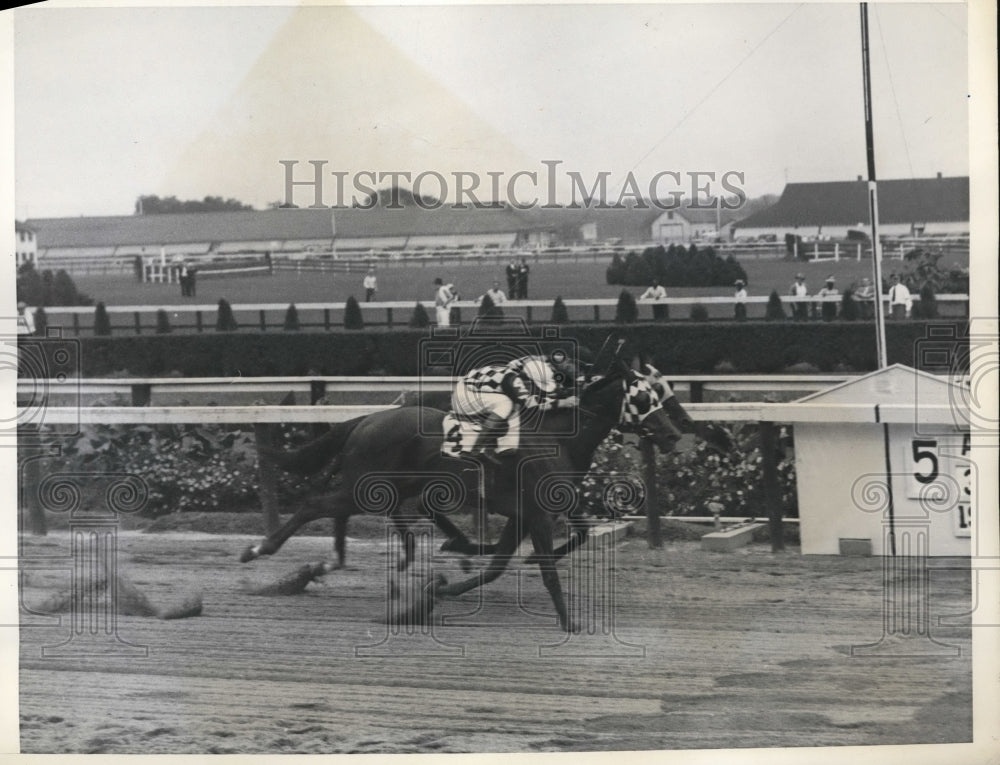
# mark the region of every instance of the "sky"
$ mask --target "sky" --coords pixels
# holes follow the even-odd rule
[[[310,160],[325,162],[324,204],[340,201],[331,171],[345,173],[348,195],[358,172],[440,172],[446,179],[445,197],[455,195],[454,172],[474,173],[482,179],[479,197],[491,197],[488,172],[498,175],[501,197],[508,196],[507,182],[518,171],[544,172],[543,159],[558,163],[554,188],[557,201],[569,201],[571,171],[589,186],[605,172],[612,200],[630,172],[644,195],[659,172],[657,191],[690,190],[692,172],[715,172],[717,181],[695,181],[716,193],[723,174],[750,196],[780,192],[786,182],[852,179],[866,173],[858,5],[782,4],[559,5],[394,7],[26,8],[14,11],[15,207],[17,217],[130,214],[140,194],[234,197],[259,208],[286,197],[284,160],[294,161],[293,180],[311,178]],[[877,167],[881,178],[968,175],[968,70],[966,6],[962,4],[874,4],[869,7]],[[315,201],[310,187],[292,187],[293,201],[305,206]],[[520,201],[531,198],[531,183],[511,187]],[[429,175],[420,191],[440,195],[440,185]],[[535,196],[546,197],[545,176],[541,174]]]

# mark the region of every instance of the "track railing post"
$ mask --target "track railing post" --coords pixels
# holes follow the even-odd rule
[[[761,422],[759,431],[762,462],[764,501],[768,516],[772,552],[777,552],[784,549],[781,499],[778,485],[777,470],[777,451],[778,447],[777,428],[773,422]]]
[[[643,437],[640,441],[640,451],[642,456],[643,470],[643,478],[645,486],[645,508],[647,521],[648,543],[650,548],[658,549],[662,547],[662,535],[660,514],[661,510],[658,498],[656,483],[656,471],[655,448],[653,442],[649,439]]]

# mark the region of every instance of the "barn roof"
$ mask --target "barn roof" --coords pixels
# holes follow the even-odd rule
[[[780,198],[773,206],[749,216],[736,224],[735,228],[761,228],[830,225],[867,225],[869,218],[866,181],[846,181],[787,184]],[[938,177],[923,179],[899,179],[878,181],[879,219],[883,224],[969,221],[969,177]]]
[[[289,209],[148,215],[32,219],[28,224],[36,230],[40,247],[77,247],[182,244],[200,242],[330,239],[333,235],[331,216],[335,219],[337,237],[371,237],[458,234],[514,233],[525,229],[525,222],[511,210],[497,208],[470,208],[462,211],[445,205],[436,211],[407,206],[400,209],[376,208],[365,210],[355,208]]]

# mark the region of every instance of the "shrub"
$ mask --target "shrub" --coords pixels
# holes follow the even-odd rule
[[[90,305],[94,303],[90,297],[78,291],[70,276],[62,269],[54,274],[49,270],[38,272],[32,262],[26,262],[19,267],[16,279],[16,291],[17,299],[33,306],[76,305]]]
[[[847,289],[844,293],[841,302],[841,307],[840,316],[843,320],[850,321],[854,321],[858,320],[860,313],[858,304],[853,297],[853,290]]]
[[[933,319],[938,318],[938,309],[936,301],[936,297],[933,286],[929,283],[925,283],[921,288],[919,293],[920,301],[915,301],[912,312],[914,318]]]
[[[157,323],[156,330],[156,334],[169,334],[172,330],[167,312],[163,309],[158,309],[156,316]]]
[[[283,328],[286,331],[298,331],[300,327],[299,319],[297,309],[294,303],[288,306],[284,319]]]
[[[99,302],[96,307],[95,311],[94,328],[94,334],[97,336],[110,336],[112,333],[112,329],[107,311],[104,302]]]
[[[568,310],[561,296],[557,296],[553,304],[551,319],[551,323],[557,323],[561,324],[569,322]]]
[[[625,261],[625,272],[623,284],[631,286],[647,285],[653,280],[654,274],[646,259],[638,254],[633,252],[628,254]]]
[[[343,321],[345,329],[356,330],[364,329],[364,323],[360,307],[354,296],[349,296],[345,304],[344,317]]]
[[[238,329],[238,324],[233,313],[231,306],[227,300],[223,298],[218,301],[218,309],[216,325],[216,331],[221,332],[230,332]]]
[[[771,291],[766,307],[765,320],[772,321],[776,321],[783,320],[787,318],[780,296],[776,290]]]
[[[702,304],[696,303],[691,306],[690,317],[692,321],[701,322],[706,322],[709,318],[707,308]]]
[[[426,310],[421,302],[416,302],[413,312],[409,321],[409,327],[414,328],[427,328],[430,324],[430,320]]]
[[[606,281],[608,285],[623,284],[625,277],[625,264],[619,253],[615,253],[610,264],[606,270]]]
[[[43,307],[38,307],[34,313],[35,334],[41,337],[45,337],[48,324],[47,315]]]
[[[634,323],[637,321],[638,311],[635,299],[626,289],[621,291],[616,308],[615,323]]]

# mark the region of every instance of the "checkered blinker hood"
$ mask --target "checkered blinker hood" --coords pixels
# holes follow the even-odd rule
[[[620,425],[624,427],[637,427],[654,411],[662,409],[662,401],[656,391],[645,378],[637,375],[630,375],[623,383],[625,390],[625,395],[623,399],[620,421]]]
[[[665,402],[675,396],[672,388],[668,382],[656,368],[649,364],[643,364],[644,369],[643,376],[653,390],[658,396],[661,402]]]

